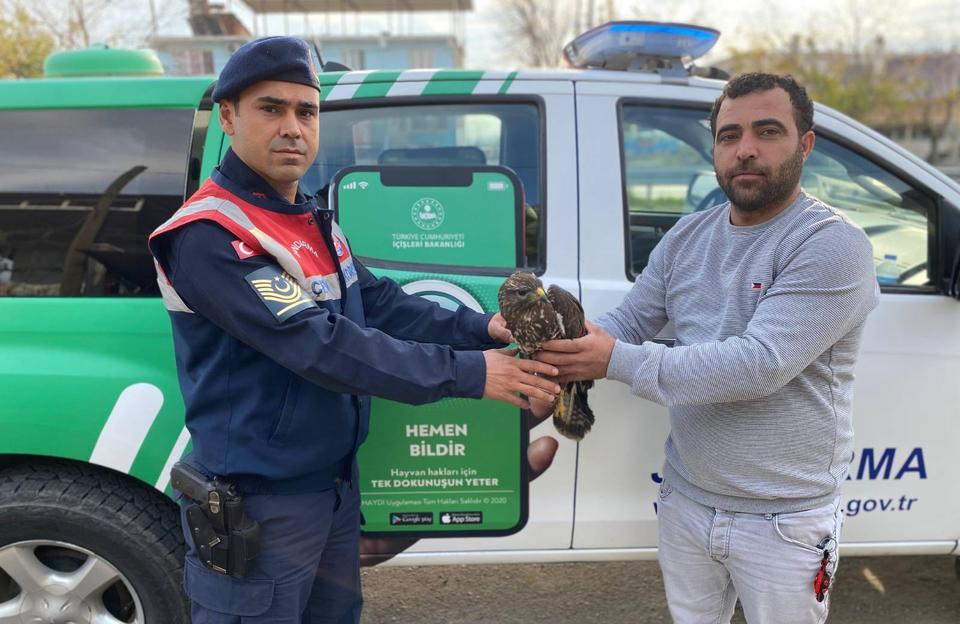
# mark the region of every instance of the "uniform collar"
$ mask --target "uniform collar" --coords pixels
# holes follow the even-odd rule
[[[289,214],[300,214],[311,211],[317,207],[314,197],[303,194],[298,186],[294,204],[290,202],[238,157],[232,149],[228,149],[221,163],[214,171],[211,177],[213,181],[249,203],[268,210]]]

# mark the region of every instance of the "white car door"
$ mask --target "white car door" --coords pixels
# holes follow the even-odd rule
[[[573,90],[572,82],[561,80],[525,80],[522,73],[509,84],[506,94],[497,93],[504,81],[483,80],[471,96],[430,100],[422,97],[416,102],[428,118],[430,107],[456,104],[468,108],[500,103],[535,106],[540,127],[530,129],[530,142],[540,141],[540,148],[532,143],[523,149],[537,153],[537,163],[527,162],[530,157],[524,154],[522,166],[511,156],[509,142],[500,141],[498,163],[515,169],[525,184],[546,184],[539,189],[525,188],[527,204],[537,203],[536,227],[548,227],[540,254],[544,265],[536,270],[545,283],[559,285],[572,292],[577,292],[577,230],[570,225],[576,223],[576,155]],[[550,552],[569,552],[571,542],[577,444],[562,438],[551,468],[530,484],[528,522],[521,531],[506,537],[423,539],[395,559],[397,564],[462,563],[483,561],[502,562],[542,559]],[[557,437],[549,419],[530,432],[531,441],[548,434]],[[528,179],[533,167],[542,172],[537,183]],[[422,92],[423,86],[412,83],[405,87],[413,92]],[[411,100],[399,100],[397,106],[410,106]],[[384,98],[383,107],[391,106],[391,98]],[[471,140],[471,133],[466,132],[463,140]],[[364,115],[368,109],[364,107],[356,115]],[[535,223],[528,218],[527,227]]]
[[[699,97],[705,105],[715,97],[713,90],[661,85],[658,77],[650,76],[650,83],[581,81],[576,83],[579,160],[582,301],[588,318],[596,318],[620,303],[641,267],[631,258],[630,248],[635,248],[639,261],[683,212],[690,212],[697,204],[687,196],[689,187],[705,195],[714,185],[709,160],[657,125],[696,130],[703,108],[690,109],[689,97]],[[663,459],[663,444],[670,426],[666,408],[633,396],[624,384],[601,380],[591,392],[590,399],[597,421],[592,431],[579,445],[574,547],[578,549],[632,549],[610,552],[610,556],[652,556],[657,543],[655,502]],[[654,115],[650,127],[642,127],[636,118],[646,110]],[[664,151],[675,154],[660,167],[645,167],[659,162]],[[628,200],[631,206],[642,204],[651,210],[625,210]],[[702,151],[710,133],[705,129],[699,138]],[[624,161],[631,167],[624,173]]]
[[[818,143],[804,170],[803,185],[808,192],[841,209],[870,235],[882,284],[881,303],[868,322],[858,367],[855,394],[856,450],[844,491],[847,519],[844,534],[847,552],[951,552],[956,546],[960,500],[951,495],[960,476],[960,463],[953,457],[960,374],[960,303],[940,293],[957,243],[941,239],[950,232],[956,237],[960,196],[956,187],[893,145],[832,111],[817,109]],[[578,111],[582,297],[588,317],[595,318],[620,303],[659,237],[681,216],[723,201],[713,176],[707,119],[716,90],[679,86],[577,82]],[[579,448],[574,547],[585,549],[642,549],[618,552],[620,556],[642,556],[656,546],[655,501],[668,425],[667,409],[631,395],[623,384],[601,381],[591,395],[598,423]]]
[[[943,294],[945,278],[955,269],[952,265],[960,233],[960,189],[888,141],[826,109],[817,113],[818,157],[807,161],[804,184],[811,193],[842,209],[851,220],[863,226],[872,240],[882,300],[868,320],[861,348],[854,391],[855,453],[843,492],[846,508],[844,537],[851,553],[948,553],[955,549],[959,533],[960,499],[955,494],[960,477],[960,463],[956,456],[957,417],[960,393],[960,302]]]

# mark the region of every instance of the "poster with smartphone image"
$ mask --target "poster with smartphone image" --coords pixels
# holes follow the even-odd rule
[[[482,312],[497,311],[497,292],[504,279],[523,262],[523,195],[520,181],[509,168],[492,166],[394,166],[351,166],[337,173],[330,186],[330,201],[353,252],[375,275],[393,278],[406,292],[423,296],[451,310],[463,305]],[[525,451],[529,436],[521,410],[501,402],[449,398],[430,405],[412,406],[376,398],[372,401],[371,430],[359,453],[363,534],[384,536],[453,537],[509,534],[520,530],[526,523],[528,498]]]

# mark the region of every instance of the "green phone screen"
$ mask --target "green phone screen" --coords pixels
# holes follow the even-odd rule
[[[331,202],[354,253],[374,274],[395,279],[408,293],[421,295],[451,310],[464,305],[481,312],[496,312],[499,285],[523,260],[522,189],[515,173],[503,167],[393,167],[352,167],[339,171],[331,186]],[[396,534],[429,536],[502,535],[518,531],[527,518],[527,486],[525,452],[528,436],[521,411],[504,403],[466,399],[447,399],[430,405],[412,406],[375,398],[372,404],[371,431],[359,454],[364,534]]]

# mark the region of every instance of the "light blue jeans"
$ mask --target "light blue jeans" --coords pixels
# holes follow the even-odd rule
[[[843,514],[839,498],[827,505],[800,512],[773,514],[754,514],[723,511],[699,504],[675,490],[665,481],[661,484],[658,509],[659,543],[659,562],[663,575],[668,605],[672,618],[679,624],[729,624],[738,597],[748,624],[819,624],[827,619],[830,591],[822,603],[817,601],[814,590],[814,581],[820,568],[825,549],[831,552],[828,572],[835,573],[838,561],[838,545]]]

